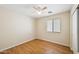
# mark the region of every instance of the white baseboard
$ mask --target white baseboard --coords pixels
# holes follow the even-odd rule
[[[69,47],[71,46],[65,44],[53,41],[45,39],[40,39],[43,40],[51,42],[58,44]]]
[[[11,46],[0,50],[0,52],[1,52],[8,49],[15,47],[24,43],[28,42],[32,40],[33,40],[35,39],[31,39],[26,41],[25,41],[21,43],[14,45]]]
[[[35,39],[31,39],[26,41],[25,41],[21,43],[8,47],[0,50],[0,52],[6,50],[17,46],[30,41]],[[56,42],[44,39],[40,39],[43,40],[55,43],[65,46],[69,47],[69,46]]]

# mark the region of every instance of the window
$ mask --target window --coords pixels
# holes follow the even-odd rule
[[[60,32],[60,19],[56,19],[52,20],[48,20],[47,23],[47,32]]]

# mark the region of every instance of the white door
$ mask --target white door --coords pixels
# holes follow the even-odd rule
[[[78,45],[77,47],[78,43],[77,32],[78,32],[77,29],[78,29],[77,26],[77,12],[78,14],[77,10],[76,10],[73,15],[73,17],[72,21],[73,19],[72,23],[73,27],[72,25],[72,48],[75,53],[78,51]]]

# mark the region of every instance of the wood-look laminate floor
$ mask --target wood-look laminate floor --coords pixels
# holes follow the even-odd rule
[[[69,47],[64,46],[57,44],[46,41],[37,39],[30,41],[20,45],[12,48],[4,51],[2,52],[0,52],[0,53],[5,54],[72,54],[72,52]]]

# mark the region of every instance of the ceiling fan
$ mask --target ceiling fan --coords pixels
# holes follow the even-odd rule
[[[40,14],[47,9],[47,6],[45,5],[36,5],[32,7],[34,8],[32,9],[35,9],[38,14]]]
[[[42,4],[40,5],[34,5],[33,8],[38,14],[42,14],[42,12],[43,12],[47,10],[47,14],[48,13],[52,13],[52,11],[48,11],[48,7],[46,5]],[[46,13],[46,12],[45,12],[45,13]]]

